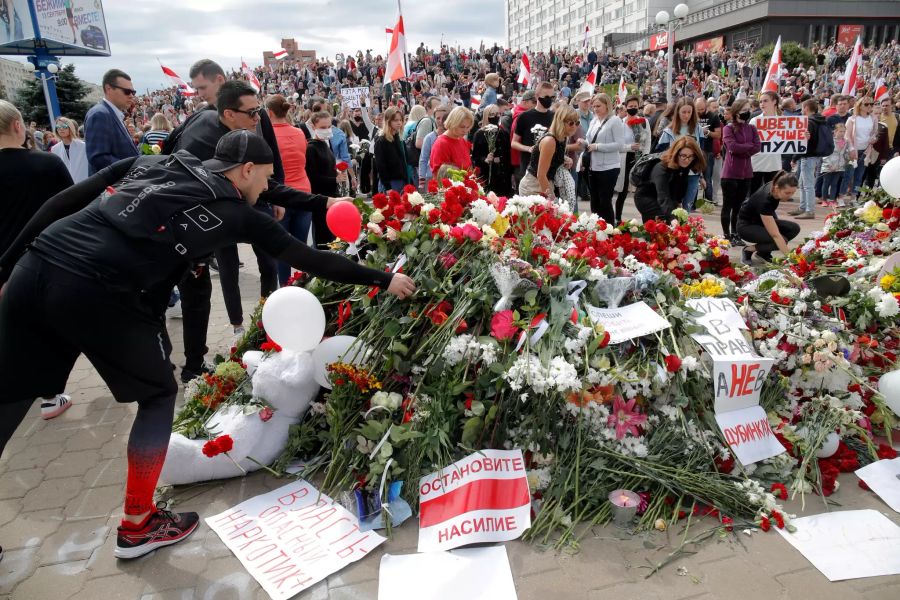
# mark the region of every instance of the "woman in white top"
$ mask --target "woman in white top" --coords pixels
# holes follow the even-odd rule
[[[88,177],[88,163],[85,142],[78,138],[78,128],[75,122],[69,118],[61,117],[56,122],[56,132],[60,142],[52,147],[51,152],[59,157],[64,163],[69,171],[74,183],[78,183]]]
[[[606,94],[600,93],[593,97],[591,107],[594,114],[586,136],[587,146],[586,150],[590,157],[589,178],[591,211],[601,217],[609,224],[616,225],[612,200],[621,162],[620,153],[639,149],[640,145],[636,143],[629,145],[625,143],[624,125],[621,119],[612,112],[612,102]]]
[[[751,195],[773,179],[776,173],[782,170],[782,154],[760,152],[751,156],[751,162],[753,173],[749,194]],[[760,129],[757,125],[758,120],[768,117],[777,117],[780,113],[779,104],[780,100],[778,94],[772,91],[767,91],[760,95],[759,102],[762,113],[750,120],[750,124]]]
[[[872,114],[873,99],[865,95],[857,101],[854,108],[853,115],[847,122],[846,139],[849,143],[851,149],[850,154],[850,161],[856,161],[856,166],[853,173],[853,193],[859,196],[859,190],[865,174],[866,167],[864,158],[867,150],[871,147],[877,138],[878,131],[876,118]]]

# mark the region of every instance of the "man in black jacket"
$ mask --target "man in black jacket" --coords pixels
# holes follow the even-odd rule
[[[213,159],[201,162],[185,151],[172,156],[135,157],[114,164],[51,198],[37,213],[0,261],[0,376],[6,385],[0,401],[0,453],[24,418],[35,398],[63,386],[79,354],[85,354],[109,387],[117,402],[137,402],[138,408],[128,441],[128,469],[123,520],[119,528],[115,556],[130,559],[186,539],[198,525],[197,513],[173,513],[153,505],[154,490],[166,456],[178,388],[170,367],[170,345],[163,318],[168,292],[184,271],[217,248],[229,243],[252,242],[300,270],[345,283],[379,286],[402,299],[416,291],[410,278],[363,267],[335,253],[316,251],[292,237],[269,216],[251,209],[268,187],[273,170],[273,155],[264,140],[249,131],[230,131],[219,140]],[[278,200],[293,208],[308,197],[281,195]]]

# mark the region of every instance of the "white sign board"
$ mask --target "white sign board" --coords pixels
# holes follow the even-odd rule
[[[467,457],[442,470],[421,478],[419,485],[420,505],[419,553],[446,550],[473,543],[508,541],[520,537],[530,526],[530,496],[522,450],[483,450]]]
[[[363,101],[367,106],[370,105],[369,98],[369,87],[355,87],[353,88],[342,88],[340,92],[342,100],[342,106],[348,108],[360,108]]]
[[[372,531],[360,532],[357,517],[301,479],[278,489],[247,500],[224,512],[205,519],[208,525],[240,560],[248,571],[274,600],[287,600],[349,564],[362,558],[386,539]]]
[[[895,511],[900,513],[900,458],[880,460],[859,469],[854,473],[862,480],[889,506]]]
[[[756,127],[761,145],[760,153],[775,154],[805,154],[807,150],[808,130],[808,116],[765,116],[759,115],[749,122]]]
[[[66,2],[59,0],[35,0],[34,4],[41,37],[75,47],[106,55],[110,54],[109,43],[102,4],[99,0],[73,0]],[[29,18],[27,12],[23,18]]]
[[[516,600],[517,596],[505,546],[489,547],[460,549],[449,552],[433,552],[409,555],[383,555],[380,566],[378,600],[385,600]]]
[[[715,416],[716,421],[722,431],[729,446],[742,464],[747,465],[783,453],[785,449],[774,435],[769,424],[767,415],[759,405],[747,408],[719,414]]]
[[[782,529],[776,530],[831,581],[900,574],[900,528],[885,516],[874,510],[858,510],[827,513],[792,520],[792,525],[796,527],[795,534]]]
[[[599,308],[588,305],[587,310],[592,322],[601,324],[610,336],[609,344],[618,344],[639,337],[652,334],[671,327],[670,323],[654,311],[649,305],[642,301],[627,306],[615,308]]]

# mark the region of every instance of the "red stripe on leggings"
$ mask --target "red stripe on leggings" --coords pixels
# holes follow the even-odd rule
[[[485,479],[474,481],[436,498],[420,503],[420,527],[429,527],[443,522],[466,512],[477,510],[493,510],[517,508],[530,503],[527,481],[524,477],[515,479]]]

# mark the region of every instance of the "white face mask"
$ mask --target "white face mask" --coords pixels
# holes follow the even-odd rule
[[[317,139],[322,140],[330,140],[333,136],[333,132],[331,128],[326,129],[314,129],[314,134]]]

